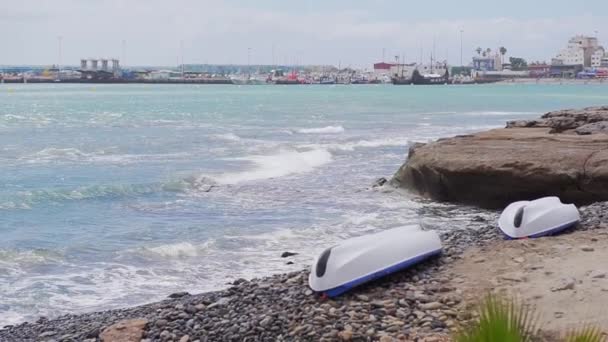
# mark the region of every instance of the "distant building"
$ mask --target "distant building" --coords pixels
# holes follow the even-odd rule
[[[391,68],[395,65],[391,63],[379,62],[381,63],[376,63],[373,65],[374,69],[374,73],[376,77],[387,76],[392,76],[391,73]]]
[[[488,56],[479,56],[473,57],[473,69],[479,71],[499,71],[503,70],[501,56],[498,52],[496,54]]]
[[[603,47],[599,45],[596,37],[577,35],[569,40],[566,48],[560,51],[555,58],[552,59],[552,65],[580,65],[584,67],[598,67],[602,65],[602,60],[605,56],[605,51]]]
[[[580,72],[584,70],[582,64],[570,65],[557,65],[553,64],[550,68],[550,77],[569,78],[574,78]]]
[[[542,63],[538,64],[532,64],[528,65],[529,76],[532,77],[538,78],[542,77],[546,77],[550,75],[551,67],[551,66],[545,63]]]

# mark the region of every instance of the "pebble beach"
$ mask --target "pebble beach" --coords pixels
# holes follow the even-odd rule
[[[133,331],[145,341],[333,341],[441,341],[448,340],[451,333],[472,318],[471,308],[476,304],[473,300],[465,300],[462,279],[450,271],[467,250],[495,243],[506,243],[495,224],[498,213],[490,214],[472,219],[467,227],[443,233],[444,252],[441,256],[410,269],[358,288],[336,299],[326,299],[311,291],[307,286],[308,270],[249,280],[237,279],[225,290],[200,294],[174,293],[166,300],[137,307],[75,315],[65,315],[51,320],[41,317],[37,321],[4,327],[0,332],[0,341],[110,341],[112,330],[124,333]],[[582,222],[572,231],[566,232],[565,239],[588,230],[607,229],[608,219],[603,214],[608,208],[608,203],[602,202],[580,208]]]

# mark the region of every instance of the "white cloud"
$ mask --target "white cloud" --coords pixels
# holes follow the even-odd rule
[[[63,63],[77,64],[80,57],[105,56],[121,57],[121,40],[127,40],[127,63],[132,64],[159,64],[172,65],[177,63],[180,40],[184,41],[185,62],[246,63],[247,47],[252,47],[252,62],[257,63],[270,63],[272,59],[272,46],[275,45],[275,60],[279,62],[327,63],[336,64],[339,59],[343,64],[368,65],[380,58],[382,47],[386,48],[386,57],[405,53],[408,60],[419,59],[421,47],[426,61],[435,40],[436,53],[439,58],[449,57],[452,62],[459,63],[460,51],[459,30],[464,29],[464,59],[468,60],[477,46],[495,48],[504,45],[512,54],[533,59],[549,59],[565,44],[568,37],[578,33],[608,32],[608,18],[588,14],[557,18],[535,18],[521,19],[501,16],[478,19],[381,19],[377,14],[360,10],[314,11],[283,10],[240,6],[226,2],[185,0],[181,1],[142,0],[123,1],[115,0],[84,0],[27,1],[5,0],[0,3],[0,44],[3,48],[0,64],[49,64],[57,61],[57,36],[63,36]]]

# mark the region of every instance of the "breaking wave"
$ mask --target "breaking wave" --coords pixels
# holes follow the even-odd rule
[[[226,173],[214,178],[218,183],[225,184],[234,184],[243,182],[267,179],[281,177],[293,174],[309,172],[316,168],[332,161],[332,154],[326,149],[320,148],[302,152],[294,150],[282,150],[278,153],[273,155],[258,155],[241,158],[237,158],[237,160],[243,160],[251,162],[255,164],[255,169],[234,173]]]
[[[182,242],[166,244],[151,247],[147,246],[138,248],[135,250],[126,251],[129,253],[135,253],[146,257],[157,258],[163,258],[178,259],[195,257],[203,254],[211,248],[214,243],[212,239],[201,244],[197,245],[190,242]]]
[[[231,141],[241,141],[241,137],[233,133],[226,133],[224,134],[220,134],[216,135],[216,137],[222,140]]]
[[[315,128],[310,128],[300,129],[296,132],[306,134],[332,134],[341,133],[345,131],[345,129],[341,126],[325,126],[327,127]]]

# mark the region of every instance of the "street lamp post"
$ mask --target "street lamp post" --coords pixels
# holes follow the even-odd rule
[[[463,65],[463,31],[461,28],[460,33],[460,63],[462,67]]]
[[[247,49],[247,71],[249,75],[251,74],[250,59],[251,52],[251,48],[249,46]]]

